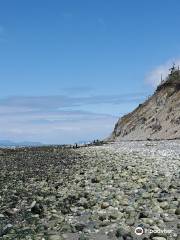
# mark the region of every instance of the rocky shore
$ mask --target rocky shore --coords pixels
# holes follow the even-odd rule
[[[123,142],[73,149],[54,147],[24,148],[16,149],[0,149],[0,239],[16,240],[21,239],[30,240],[119,240],[144,239],[161,240],[180,240],[180,183],[179,179],[180,159],[180,141],[154,141],[132,142]],[[135,230],[139,225],[145,232],[140,236],[135,235]]]

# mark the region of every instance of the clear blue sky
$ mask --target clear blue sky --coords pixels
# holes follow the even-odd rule
[[[18,141],[22,140],[41,141],[47,143],[61,143],[105,137],[110,133],[118,117],[130,111],[152,93],[153,88],[144,81],[153,70],[173,59],[179,59],[180,43],[179,25],[180,21],[180,0],[153,0],[149,1],[139,0],[111,0],[31,0],[27,1],[21,0],[0,0],[0,109],[1,121],[0,138]]]

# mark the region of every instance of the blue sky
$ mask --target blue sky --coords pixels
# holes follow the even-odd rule
[[[176,0],[153,0],[149,1],[139,0],[111,0],[52,0],[33,0],[29,1],[19,0],[0,0],[0,7],[0,127],[0,138],[18,141],[26,140],[33,141],[40,141],[46,143],[70,143],[82,140],[90,140],[94,138],[102,138],[110,134],[118,118],[132,110],[150,94],[151,94],[158,83],[161,73],[166,77],[169,67],[173,61],[179,63],[180,39],[179,25],[180,19],[180,2]]]

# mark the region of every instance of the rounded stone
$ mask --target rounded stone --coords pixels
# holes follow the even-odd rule
[[[176,215],[180,215],[180,207],[176,209],[175,213]]]
[[[108,208],[110,205],[108,202],[104,202],[101,204],[101,208],[104,209]]]
[[[152,240],[166,240],[166,238],[162,237],[153,237]]]
[[[49,240],[64,240],[61,236],[57,235],[51,235],[49,238]]]

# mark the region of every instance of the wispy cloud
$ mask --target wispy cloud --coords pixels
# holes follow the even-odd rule
[[[46,143],[71,143],[76,142],[80,140],[91,140],[96,138],[105,137],[110,133],[114,124],[117,120],[117,118],[113,116],[105,114],[100,114],[82,111],[73,111],[75,110],[67,111],[43,111],[39,111],[23,112],[1,115],[0,122],[1,127],[0,132],[0,137],[6,139],[10,139],[14,141],[23,141],[27,140],[32,141],[38,141]]]
[[[134,94],[130,94],[116,95],[112,95],[80,96],[79,97],[62,95],[56,96],[17,96],[0,99],[0,127],[1,125],[0,134],[1,138],[9,139],[15,141],[40,141],[46,143],[69,143],[81,140],[88,140],[96,138],[103,138],[110,134],[118,117],[112,114],[100,113],[98,109],[103,105],[109,104],[110,106],[135,102],[141,102],[145,95],[138,93]],[[91,111],[88,111],[88,106],[91,106]]]
[[[180,59],[172,59],[170,60],[169,60],[163,64],[162,64],[158,66],[154,69],[148,74],[147,75],[145,80],[146,82],[147,83],[154,87],[158,86],[160,84],[161,80],[161,75],[164,80],[167,76],[168,76],[170,67],[172,67],[172,64],[175,63],[176,65],[180,65]]]
[[[120,104],[130,102],[138,102],[144,100],[145,94],[143,93],[128,93],[130,94],[114,95],[93,95],[85,97],[71,97],[63,95],[53,96],[17,96],[0,99],[0,106],[17,107],[25,107],[37,109],[37,110],[42,109],[53,109],[69,107],[74,107],[91,104]]]

